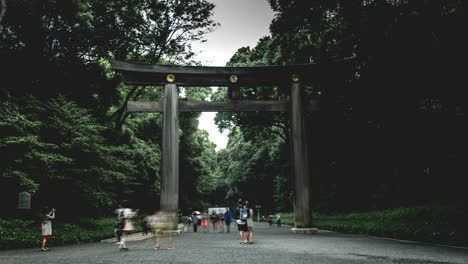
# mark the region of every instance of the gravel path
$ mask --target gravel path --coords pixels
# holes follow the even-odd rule
[[[227,233],[183,233],[175,238],[176,250],[165,249],[155,250],[153,242],[146,237],[136,235],[127,245],[131,250],[122,252],[118,251],[118,246],[111,242],[94,243],[55,247],[50,252],[41,252],[37,249],[27,249],[0,251],[0,263],[11,264],[20,263],[49,264],[58,263],[62,264],[69,263],[200,263],[206,264],[217,263],[283,263],[294,264],[298,263],[349,264],[383,263],[416,264],[447,264],[451,263],[468,264],[468,249],[439,246],[376,238],[357,235],[342,234],[333,232],[321,231],[316,235],[305,235],[291,234],[290,227],[270,228],[264,223],[255,223],[255,245],[239,245],[237,232]]]

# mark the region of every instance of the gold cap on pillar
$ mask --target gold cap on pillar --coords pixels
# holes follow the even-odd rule
[[[299,82],[300,80],[300,75],[295,73],[296,74],[294,74],[291,76],[291,80],[294,82]]]
[[[170,83],[171,83],[175,81],[175,76],[173,74],[169,74],[166,76],[166,80]]]
[[[236,83],[238,81],[238,77],[235,75],[231,75],[230,78],[231,83]]]

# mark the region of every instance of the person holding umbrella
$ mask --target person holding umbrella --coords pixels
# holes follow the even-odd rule
[[[201,218],[201,212],[197,211],[195,211],[192,213],[192,217],[193,231],[196,232],[197,232],[198,225],[200,224]]]

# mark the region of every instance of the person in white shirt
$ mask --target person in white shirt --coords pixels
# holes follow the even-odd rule
[[[138,211],[139,210],[133,211],[132,209],[128,208],[122,208],[122,211],[120,211],[120,226],[122,227],[122,231],[119,248],[121,250],[127,250],[125,238],[126,238],[126,234],[134,229],[131,219],[132,218],[137,215]]]
[[[43,239],[41,251],[45,251],[49,250],[47,246],[47,240],[51,238],[52,234],[52,224],[51,219],[55,219],[55,213],[56,209],[52,208],[50,211],[48,207],[45,207],[41,215],[42,217],[42,221],[41,226]]]
[[[249,216],[247,219],[247,225],[249,233],[248,236],[248,244],[253,244],[253,229],[254,223],[253,219],[254,215],[252,207],[251,209],[247,200],[246,203],[245,201],[247,209],[248,207],[249,212]]]

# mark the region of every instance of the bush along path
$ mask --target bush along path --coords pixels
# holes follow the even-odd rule
[[[80,218],[75,221],[67,223],[57,222],[53,223],[53,231],[52,238],[47,242],[51,245],[60,245],[76,243],[90,242],[94,242],[115,236],[115,218],[100,218],[96,219],[88,218]],[[41,234],[41,227],[40,222],[31,220],[4,220],[0,219],[0,249],[6,249],[40,247],[42,239]],[[133,219],[135,229],[132,233],[141,231],[138,218]]]
[[[378,211],[328,215],[322,214],[313,214],[314,226],[320,229],[348,233],[363,234],[375,236],[391,238],[424,242],[457,246],[468,246],[468,209],[460,206],[443,206],[438,205],[434,206],[405,207]],[[293,213],[282,213],[282,222],[285,224],[294,225]]]

